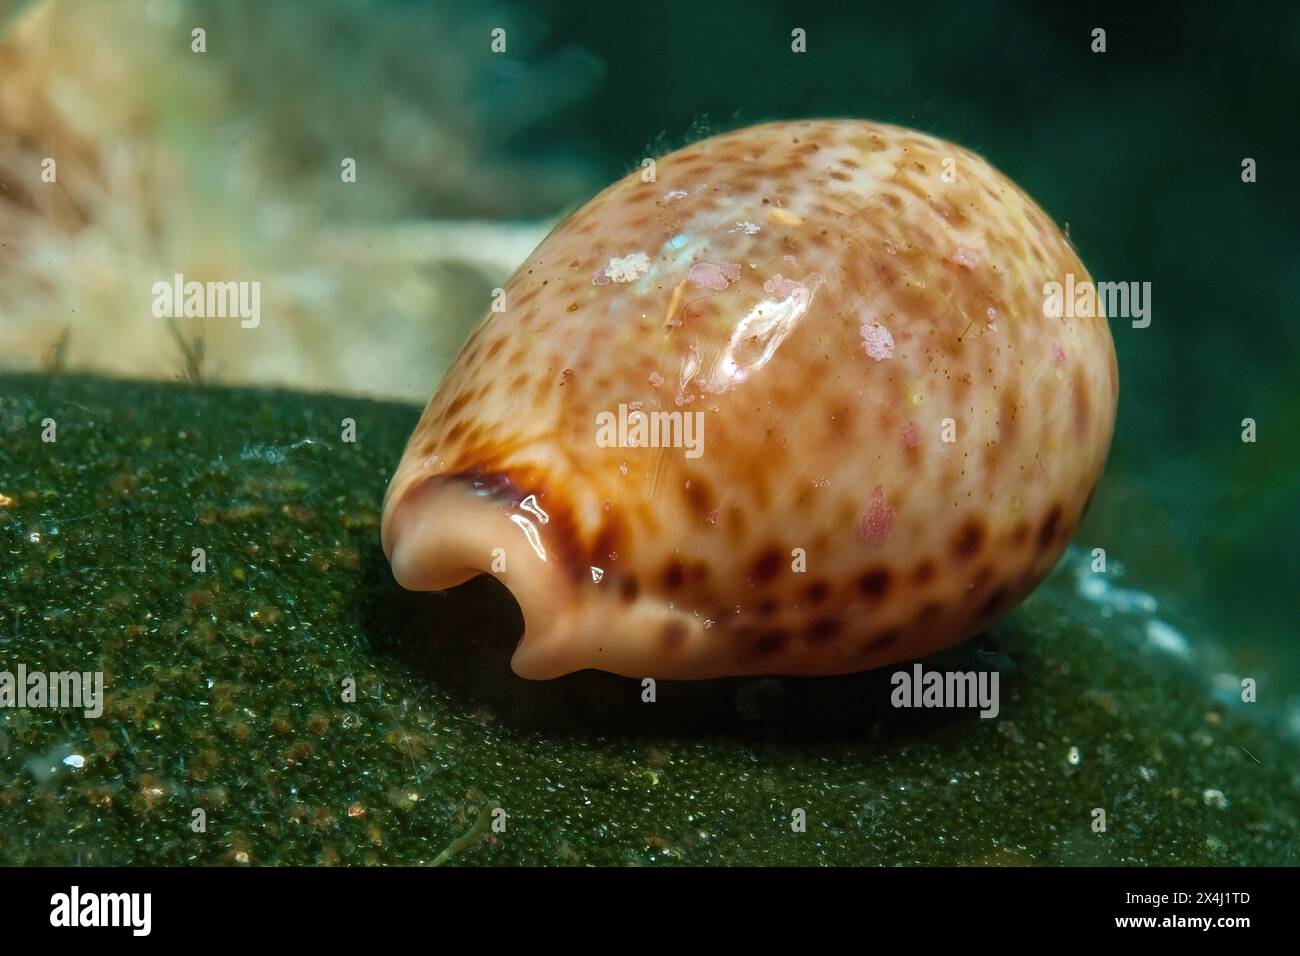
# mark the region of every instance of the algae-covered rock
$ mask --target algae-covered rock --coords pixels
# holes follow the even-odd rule
[[[377,541],[382,491],[419,409],[351,398],[0,375],[0,671],[102,671],[106,685],[102,715],[34,707],[0,709],[0,864],[412,864],[450,861],[469,864],[1107,864],[1295,863],[1297,807],[1295,743],[1271,704],[1242,702],[1239,688],[1212,681],[1200,646],[1182,640],[1145,601],[1112,601],[1077,550],[1010,619],[925,666],[999,673],[1000,711],[894,709],[890,670],[841,678],[736,680],[657,685],[652,703],[640,682],[590,672],[539,684],[515,678],[507,663],[522,622],[505,588],[483,578],[447,594],[409,595],[394,585]]]

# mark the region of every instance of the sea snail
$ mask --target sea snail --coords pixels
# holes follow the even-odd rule
[[[519,269],[471,336],[424,412],[387,491],[381,537],[398,583],[412,590],[443,590],[482,572],[495,573],[520,603],[526,626],[511,665],[524,678],[546,679],[589,667],[629,676],[689,679],[748,674],[819,675],[851,672],[924,656],[973,634],[1014,607],[1053,568],[1081,517],[1108,455],[1118,394],[1118,371],[1107,319],[1058,318],[1045,304],[1051,283],[1091,282],[1068,239],[1026,194],[972,151],[908,129],[860,121],[773,122],[705,139],[636,169],[559,224]]]

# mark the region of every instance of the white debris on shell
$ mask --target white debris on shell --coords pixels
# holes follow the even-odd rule
[[[635,252],[623,257],[611,257],[603,273],[611,280],[618,283],[629,283],[635,281],[647,272],[650,267],[650,260],[644,252]]]
[[[860,329],[864,349],[867,355],[877,361],[893,358],[894,342],[890,331],[880,324],[867,322],[862,325]]]
[[[953,261],[960,266],[969,269],[975,268],[979,263],[978,255],[972,250],[964,247],[959,247],[956,251]]]
[[[737,221],[733,227],[728,230],[729,233],[735,233],[742,232],[747,235],[754,235],[758,233],[761,228],[758,224],[751,221]]]

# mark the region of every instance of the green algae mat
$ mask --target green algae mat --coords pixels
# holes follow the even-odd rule
[[[1093,577],[1081,536],[1047,583],[1003,623],[925,666],[999,673],[999,714],[892,707],[890,669],[851,677],[660,683],[650,703],[640,682],[590,672],[540,684],[517,679],[507,665],[522,619],[505,589],[484,577],[445,594],[409,595],[393,583],[377,541],[382,492],[419,409],[344,397],[0,374],[0,671],[102,673],[102,713],[10,701],[0,712],[0,864],[316,865],[521,864],[1296,864],[1296,742],[1277,706],[1242,692],[1238,678],[1207,665],[1214,653],[1188,644],[1146,597]]]

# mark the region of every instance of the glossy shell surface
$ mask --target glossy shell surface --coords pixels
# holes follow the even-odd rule
[[[833,674],[913,659],[955,643],[1009,611],[1046,575],[1065,548],[1102,473],[1119,393],[1115,356],[1106,318],[1052,318],[1045,313],[1046,284],[1091,281],[1066,236],[1030,198],[975,153],[917,131],[860,121],[808,121],[753,126],[698,142],[629,173],[560,224],[519,269],[473,334],[429,403],[390,485],[383,520],[383,543],[399,583],[414,589],[444,589],[481,572],[497,574],[520,602],[527,627],[512,664],[519,675],[542,679],[589,667],[637,677],[700,678],[739,674]]]

